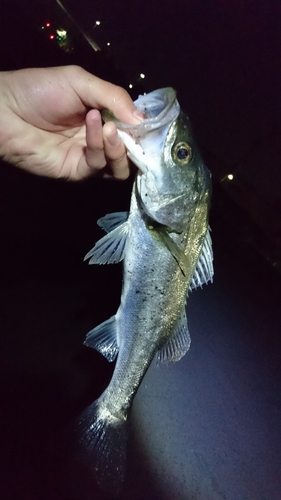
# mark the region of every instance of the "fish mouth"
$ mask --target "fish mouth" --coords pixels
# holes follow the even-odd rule
[[[136,108],[144,114],[146,118],[137,125],[128,124],[120,121],[108,110],[102,110],[101,114],[104,121],[113,121],[118,129],[125,132],[138,140],[146,136],[150,132],[156,130],[173,122],[178,116],[180,112],[180,107],[176,98],[176,91],[170,87],[157,90],[145,95],[140,95],[136,101],[134,101]]]
[[[124,123],[116,119],[112,113],[108,110],[102,110],[102,116],[104,121],[113,121],[116,125],[119,135],[127,149],[128,156],[139,169],[142,174],[147,174],[153,164],[153,169],[162,154],[168,131],[172,123],[176,120],[180,113],[180,107],[176,97],[176,92],[173,88],[169,87],[160,89],[144,95],[140,95],[134,103],[137,109],[143,113],[146,117],[143,121],[136,125]]]

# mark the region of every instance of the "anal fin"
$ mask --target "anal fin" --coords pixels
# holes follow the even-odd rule
[[[156,354],[156,362],[158,366],[160,362],[161,363],[167,364],[170,362],[175,362],[181,359],[186,353],[189,350],[191,341],[189,332],[187,322],[186,312],[184,307],[179,319],[176,327],[174,331],[169,339],[166,343]]]
[[[99,352],[109,361],[114,361],[118,353],[119,349],[117,342],[116,321],[114,315],[110,318],[97,326],[88,333],[84,342],[84,345],[95,349]]]

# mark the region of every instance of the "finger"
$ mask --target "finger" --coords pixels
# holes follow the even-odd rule
[[[131,98],[126,90],[121,87],[101,79],[79,67],[70,66],[65,70],[71,73],[69,80],[75,91],[85,105],[94,108],[102,109],[105,108],[109,109],[119,120],[134,124],[139,124],[144,117],[143,113],[139,112],[136,108]],[[74,78],[73,72],[76,73]]]
[[[104,146],[104,150],[107,161],[113,176],[117,179],[127,179],[130,173],[129,166],[129,161],[125,147],[118,134],[115,124],[113,122],[109,122],[104,125],[103,130]]]
[[[102,122],[100,114],[98,110],[90,110],[86,116],[86,160],[87,164],[92,171],[99,170],[103,168],[106,164],[106,161],[104,151],[103,139]]]

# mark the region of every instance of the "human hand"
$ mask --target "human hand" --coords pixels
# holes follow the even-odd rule
[[[101,176],[125,179],[129,174],[129,160],[124,146],[117,133],[116,127],[111,121],[102,126],[99,109],[106,108],[110,109],[116,117],[122,121],[134,124],[140,123],[141,117],[138,113],[128,93],[122,88],[100,79],[77,66],[64,66],[49,68],[34,68],[0,73],[0,156],[6,161],[35,174],[57,178],[65,178],[71,180],[79,180],[99,172]]]

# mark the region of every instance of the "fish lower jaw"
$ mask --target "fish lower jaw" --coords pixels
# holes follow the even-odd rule
[[[127,154],[130,159],[138,168],[142,174],[145,174],[147,171],[147,165],[142,159],[142,155],[138,154],[136,155],[131,151],[127,153]]]

